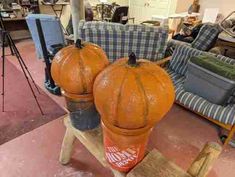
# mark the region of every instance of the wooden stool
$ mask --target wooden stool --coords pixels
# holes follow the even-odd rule
[[[222,150],[221,146],[216,143],[207,143],[194,161],[190,167],[187,172],[186,172],[179,167],[175,164],[167,159],[159,152],[155,149],[150,152],[142,161],[127,174],[127,177],[206,177],[213,163],[217,158]]]
[[[77,138],[87,149],[104,167],[109,168],[111,169],[115,177],[125,177],[126,175],[111,168],[107,162],[104,156],[103,139],[101,128],[99,127],[95,129],[83,132],[78,130],[73,127],[69,118],[67,115],[64,119],[64,123],[66,127],[66,132],[63,141],[60,156],[60,163],[64,165],[68,164],[70,160],[73,147],[74,140]]]
[[[221,151],[221,147],[218,144],[212,143],[207,144],[197,158],[190,168],[187,173],[182,170],[174,164],[168,160],[163,157],[157,150],[153,150],[134,168],[127,174],[112,169],[106,161],[104,155],[103,140],[101,128],[99,127],[95,129],[83,132],[78,130],[73,127],[68,116],[66,116],[64,121],[66,128],[66,132],[63,141],[60,156],[60,163],[64,165],[68,164],[70,160],[73,148],[73,144],[76,138],[85,146],[88,150],[103,166],[111,169],[115,177],[126,177],[124,176],[131,177],[204,177],[207,173],[213,161],[217,158]]]

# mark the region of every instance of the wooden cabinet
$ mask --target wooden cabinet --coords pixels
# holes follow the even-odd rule
[[[183,3],[178,3],[179,0],[129,0],[129,5],[130,9],[129,14],[130,17],[135,17],[136,22],[138,23],[146,20],[150,20],[152,19],[152,15],[156,15],[160,16],[167,17],[172,14],[176,13],[177,6],[181,6],[182,4]]]

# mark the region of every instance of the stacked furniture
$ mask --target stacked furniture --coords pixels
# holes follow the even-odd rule
[[[128,57],[131,52],[134,52],[138,58],[143,58],[148,59],[152,61],[156,61],[161,59],[164,57],[167,43],[168,33],[168,28],[160,27],[151,27],[140,25],[135,25],[131,24],[125,25],[114,23],[93,21],[91,22],[80,21],[78,29],[78,34],[77,38],[94,43],[102,47],[108,56],[108,57],[112,62],[120,58],[124,57]]]
[[[203,54],[216,56],[210,53],[198,50],[186,45],[178,45],[175,49],[173,54],[167,67],[166,66],[166,70],[172,78],[175,88],[176,98],[176,102],[186,108],[192,111],[213,122],[229,131],[229,135],[224,144],[228,144],[233,137],[235,130],[235,103],[231,103],[226,105],[222,105],[214,104],[203,98],[195,94],[186,91],[183,86],[186,79],[186,74],[187,72],[189,59],[194,56],[198,56]],[[235,65],[235,60],[229,58],[218,54],[217,59],[232,65]],[[235,98],[235,93],[231,93],[231,97]]]
[[[112,23],[117,23],[126,24],[128,21],[128,12],[129,6],[117,6],[113,8],[112,11],[111,18],[106,18],[105,21],[114,22]]]

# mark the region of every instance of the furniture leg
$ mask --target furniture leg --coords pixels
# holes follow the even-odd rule
[[[231,140],[232,139],[235,132],[235,124],[230,131],[227,138],[226,139],[224,143],[224,146],[226,146]]]
[[[220,154],[222,150],[222,148],[219,144],[211,142],[209,143],[207,143],[194,161],[190,167],[187,172],[193,177],[206,177],[214,162],[218,157]]]
[[[73,133],[72,129],[68,128],[67,127],[65,134],[62,145],[61,149],[60,156],[59,160],[61,164],[65,165],[69,163],[71,156],[71,155],[73,148],[73,144],[75,139],[75,135]]]

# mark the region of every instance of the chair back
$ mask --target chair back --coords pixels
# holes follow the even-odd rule
[[[60,21],[55,15],[35,14],[30,14],[26,17],[26,21],[31,34],[32,38],[34,42],[38,57],[39,58],[43,58],[42,46],[41,45],[37,28],[36,23],[36,19],[40,19],[43,32],[45,39],[46,46],[49,51],[50,46],[56,44],[61,44],[65,45],[66,42],[64,36],[62,28]]]
[[[128,11],[129,7],[127,6],[116,6],[111,18],[111,22],[117,23],[126,24],[128,20]]]
[[[138,58],[149,59],[147,60],[156,61],[164,58],[167,43],[168,33],[168,29],[161,27],[151,27],[140,25],[124,25],[116,23],[106,22],[88,22],[80,21],[78,26],[78,38],[82,39],[82,40],[94,43],[98,45],[103,48],[111,62],[115,61],[117,59],[124,57],[128,57],[131,52],[134,52]]]

